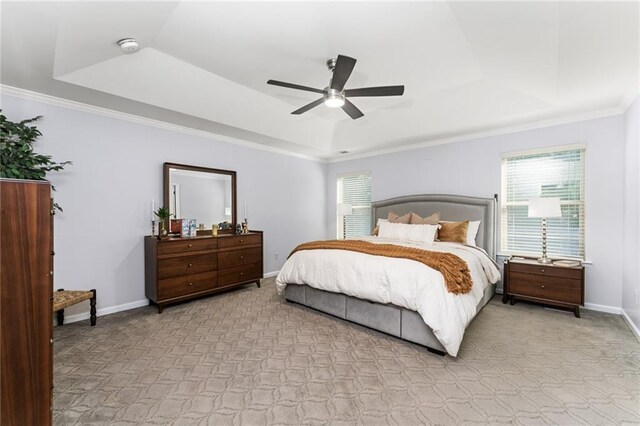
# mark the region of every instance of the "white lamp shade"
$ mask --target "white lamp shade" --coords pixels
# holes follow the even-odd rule
[[[528,213],[528,217],[537,218],[544,218],[561,217],[560,198],[532,198],[529,200]]]
[[[337,212],[339,216],[351,215],[352,213],[352,206],[349,204],[344,203],[340,203],[338,204],[337,205]]]

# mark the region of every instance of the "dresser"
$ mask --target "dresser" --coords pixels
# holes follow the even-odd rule
[[[160,314],[166,305],[195,298],[249,283],[256,283],[260,288],[260,281],[263,277],[263,233],[258,231],[252,231],[247,234],[236,235],[202,236],[187,238],[168,238],[160,240],[151,236],[145,237],[145,292],[148,299],[157,305]]]
[[[53,221],[50,182],[0,179],[0,228],[2,232],[0,245],[0,424],[5,425],[50,425],[52,421],[53,356],[53,321],[52,310],[53,288]]]
[[[566,267],[542,264],[533,259],[506,259],[504,266],[504,279],[503,304],[510,300],[512,305],[518,299],[572,309],[576,317],[580,317],[580,306],[584,306],[584,266]]]

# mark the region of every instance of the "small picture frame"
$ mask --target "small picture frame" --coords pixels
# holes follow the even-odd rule
[[[190,236],[189,227],[189,221],[185,219],[182,219],[181,222],[181,229],[180,236],[184,238]]]

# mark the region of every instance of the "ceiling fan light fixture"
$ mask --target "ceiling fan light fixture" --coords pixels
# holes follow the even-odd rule
[[[327,93],[325,97],[324,103],[327,107],[334,108],[342,107],[345,103],[345,99],[344,94],[336,90],[332,89],[327,89]]]

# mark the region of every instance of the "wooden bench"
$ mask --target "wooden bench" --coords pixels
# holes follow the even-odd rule
[[[90,301],[90,318],[91,326],[95,326],[96,322],[96,290],[94,289],[87,291],[82,291],[58,289],[54,294],[53,303],[53,311],[57,313],[57,323],[59,326],[64,324],[64,309],[72,305],[88,300]]]

